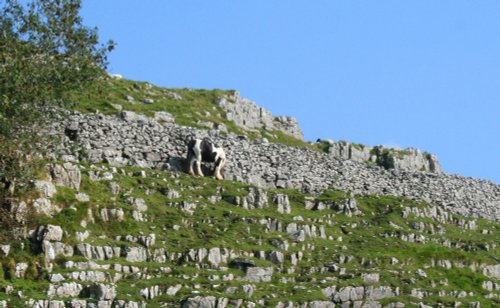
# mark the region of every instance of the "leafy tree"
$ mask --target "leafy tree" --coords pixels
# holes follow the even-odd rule
[[[37,169],[38,158],[47,145],[40,128],[56,114],[57,107],[69,107],[69,93],[83,90],[106,76],[107,54],[114,48],[114,43],[99,44],[97,29],[84,26],[79,13],[81,6],[81,0],[33,0],[21,5],[17,0],[0,0],[0,205],[5,205],[7,198],[26,190]]]

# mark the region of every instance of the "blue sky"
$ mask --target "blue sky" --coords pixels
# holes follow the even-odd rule
[[[500,1],[326,1],[284,1],[255,0],[251,1],[161,0],[136,1],[128,0],[83,0],[82,14],[86,25],[97,26],[102,40],[113,39],[118,43],[116,50],[111,53],[109,71],[133,79],[147,81],[161,86],[178,87],[237,89],[245,97],[268,109],[275,115],[291,115],[297,118],[307,140],[326,138],[376,145],[415,147],[436,154],[446,172],[488,179],[500,184]]]

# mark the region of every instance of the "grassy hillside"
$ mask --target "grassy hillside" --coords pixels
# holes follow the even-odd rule
[[[226,299],[230,306],[275,306],[280,303],[293,302],[295,306],[308,302],[329,300],[340,306],[368,304],[374,301],[383,305],[394,304],[416,307],[422,304],[438,307],[468,306],[495,307],[500,306],[500,283],[498,266],[500,258],[500,223],[448,213],[433,204],[420,203],[400,197],[354,196],[342,191],[327,190],[317,195],[310,195],[294,190],[265,190],[238,182],[195,177],[180,173],[136,167],[113,167],[105,164],[93,165],[81,163],[79,167],[81,174],[79,189],[59,185],[52,195],[50,183],[25,198],[29,203],[35,199],[39,207],[48,205],[58,209],[52,216],[36,214],[32,208],[19,205],[9,210],[17,213],[23,227],[18,229],[14,220],[0,232],[0,307],[38,306],[28,300],[54,300],[42,307],[72,306],[67,302],[77,299],[103,307],[126,307],[118,301],[146,303],[148,307],[179,306],[188,298],[212,296]],[[168,89],[124,79],[109,79],[103,85],[74,96],[77,111],[113,114],[123,109],[151,116],[158,111],[167,111],[173,115],[177,124],[206,129],[206,122],[225,126],[228,132],[328,152],[328,143],[309,144],[275,131],[245,131],[226,119],[224,112],[217,104],[219,98],[232,95],[233,91],[214,90]]]
[[[120,110],[132,111],[152,117],[157,111],[166,111],[174,116],[176,124],[204,129],[217,128],[221,126],[225,127],[224,131],[248,137],[249,139],[266,138],[269,142],[282,144],[290,146],[306,148],[321,152],[328,152],[331,144],[323,141],[315,143],[299,140],[278,130],[267,130],[262,128],[251,130],[245,130],[226,118],[226,113],[217,103],[222,97],[231,98],[236,90],[175,88],[158,87],[147,82],[142,82],[125,79],[110,78],[90,89],[85,93],[78,92],[72,96],[75,103],[75,110],[86,113],[91,112],[99,112],[107,115],[116,113]],[[409,154],[407,151],[395,149],[384,149],[383,155],[391,154],[399,158]],[[354,143],[349,143],[345,141],[338,142],[345,145],[349,144],[360,151],[365,145]],[[366,162],[370,164],[383,165],[373,162]]]
[[[225,126],[228,132],[246,136],[252,139],[265,137],[271,142],[281,143],[292,146],[307,147],[316,150],[321,150],[319,145],[315,145],[299,140],[280,131],[259,129],[249,131],[243,129],[227,119],[225,111],[216,103],[220,98],[234,95],[235,90],[225,90],[215,89],[211,90],[183,88],[168,88],[155,86],[149,83],[122,79],[110,78],[105,82],[84,93],[74,93],[73,99],[76,103],[75,110],[82,112],[99,112],[105,114],[113,114],[117,112],[117,106],[126,110],[149,116],[153,116],[156,111],[166,111],[174,116],[176,124],[204,129],[207,129],[206,123],[212,123],[215,128],[221,125]]]
[[[480,302],[482,307],[499,306],[499,290],[491,292],[482,287],[487,280],[499,284],[500,280],[484,276],[480,264],[497,264],[500,257],[500,225],[480,218],[475,222],[477,227],[470,229],[472,219],[443,213],[436,219],[421,215],[430,205],[393,197],[355,197],[357,205],[352,212],[335,209],[306,209],[310,204],[339,205],[350,197],[341,191],[326,191],[315,198],[293,190],[266,191],[269,208],[245,209],[237,203],[253,188],[242,183],[201,178],[163,171],[130,167],[117,169],[104,165],[82,167],[82,180],[80,192],[89,195],[90,201],[77,201],[75,189],[59,187],[51,202],[60,206],[61,211],[52,217],[38,216],[37,225],[59,225],[64,231],[61,243],[74,247],[81,242],[76,235],[88,232],[88,237],[82,241],[94,247],[100,246],[121,247],[121,254],[104,260],[92,258],[105,279],[99,283],[116,285],[116,298],[128,301],[146,301],[152,308],[164,303],[178,303],[189,297],[210,295],[256,302],[264,300],[266,306],[289,301],[296,303],[328,299],[321,290],[335,285],[338,291],[347,286],[387,286],[400,294],[379,300],[381,304],[400,302],[412,307],[421,302],[434,306],[440,304],[449,307],[458,301],[463,303]],[[74,274],[83,270],[68,267],[68,261],[87,262],[87,258],[76,252],[71,256],[59,256],[54,259],[51,273],[42,265],[47,263],[38,240],[34,237],[11,244],[10,254],[1,258],[0,290],[14,289],[11,293],[0,292],[0,300],[7,300],[12,307],[22,306],[27,298],[44,299],[52,277],[59,272],[64,278],[64,282],[51,282],[55,286],[74,281],[84,287],[92,283]],[[229,265],[236,256],[253,261],[257,267],[270,267],[274,269],[271,282],[255,282],[239,281],[246,273]],[[187,257],[189,250],[225,248],[234,254],[216,266],[205,259],[196,262]],[[305,235],[305,240],[294,241],[292,235],[284,230],[292,223],[324,229],[325,237]],[[291,213],[280,213],[272,198],[276,193],[288,195],[291,206]],[[147,261],[130,261],[126,252],[131,247],[147,248]],[[160,291],[156,297],[146,300],[144,290],[156,286]],[[16,278],[16,266],[24,262],[29,266],[20,278]],[[177,285],[181,286],[176,295],[167,295],[167,289]],[[269,230],[269,221],[282,226],[282,231]],[[136,199],[144,199],[147,209],[138,210]],[[78,297],[91,302],[98,300],[90,298],[84,289]],[[378,274],[378,281],[367,280],[365,274]],[[154,243],[137,240],[154,234]],[[119,210],[123,215],[104,215],[112,209]],[[254,289],[251,294],[243,292],[248,284]],[[69,300],[66,296],[53,296],[53,299]],[[154,259],[161,251],[168,257]]]

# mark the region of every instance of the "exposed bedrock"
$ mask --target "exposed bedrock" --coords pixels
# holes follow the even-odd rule
[[[249,130],[262,128],[268,130],[278,130],[288,135],[290,135],[298,139],[303,140],[303,133],[297,121],[294,117],[286,116],[273,116],[271,112],[251,101],[247,99],[240,97],[239,92],[235,91],[233,95],[222,97],[217,104],[226,111],[226,118],[239,126]]]
[[[264,142],[259,140],[253,141],[231,134],[224,136],[215,130],[210,131],[180,126],[166,122],[161,124],[150,118],[123,111],[117,116],[72,113],[66,122],[56,126],[55,132],[63,137],[63,144],[59,150],[60,156],[63,160],[86,160],[92,163],[104,162],[117,166],[134,165],[183,171],[186,148],[186,141],[191,138],[208,136],[226,149],[228,160],[225,170],[225,179],[242,181],[265,188],[293,188],[310,192],[317,192],[327,188],[339,189],[362,195],[367,194],[394,195],[438,204],[448,210],[465,215],[483,217],[494,220],[500,220],[500,186],[489,181],[442,173],[414,172],[370,166],[365,163],[303,148],[298,148]]]

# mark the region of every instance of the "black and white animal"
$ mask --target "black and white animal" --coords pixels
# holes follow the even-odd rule
[[[211,162],[215,163],[214,177],[219,180],[223,179],[221,172],[224,167],[226,161],[226,157],[223,148],[217,146],[208,138],[204,138],[202,139],[198,139],[190,140],[188,144],[187,158],[188,168],[189,174],[194,175],[203,176],[203,173],[201,169],[201,162]],[[194,172],[193,170],[193,164],[196,164]]]

